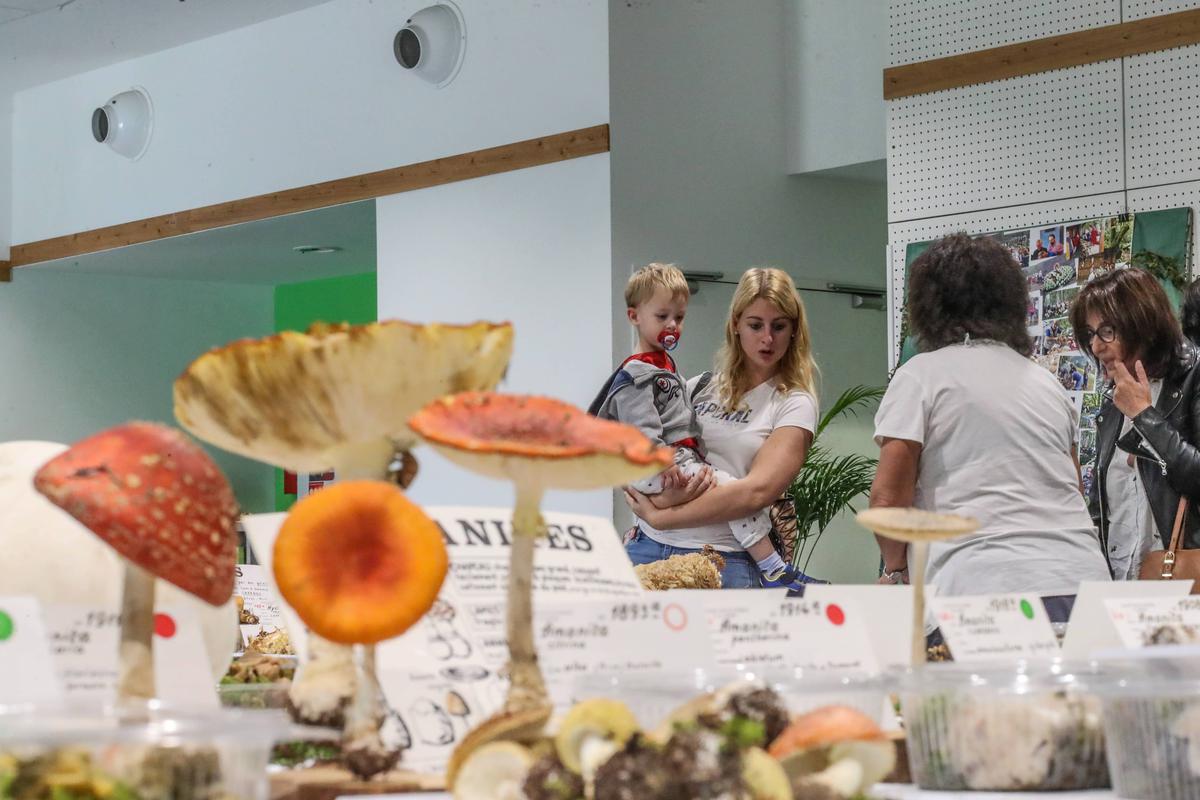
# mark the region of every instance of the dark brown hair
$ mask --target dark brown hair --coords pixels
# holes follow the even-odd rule
[[[975,239],[962,232],[939,239],[913,262],[908,282],[908,321],[923,350],[928,351],[963,342],[965,338],[994,340],[1005,344],[1024,355],[1032,353],[1032,343],[1025,327],[1028,295],[1027,281],[1008,250],[996,240],[988,237]]]
[[[1155,277],[1141,269],[1130,268],[1114,270],[1091,281],[1082,289],[1072,304],[1070,315],[1076,341],[1083,351],[1093,356],[1087,331],[1087,317],[1094,313],[1113,327],[1126,350],[1126,357],[1137,356],[1142,362],[1149,377],[1161,378],[1167,374],[1174,360],[1179,357],[1183,342],[1182,332],[1166,293]]]
[[[1200,279],[1196,279],[1190,284],[1185,292],[1180,311],[1183,334],[1195,344],[1200,344]]]

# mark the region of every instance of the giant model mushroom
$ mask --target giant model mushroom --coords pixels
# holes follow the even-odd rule
[[[472,472],[514,482],[515,496],[507,605],[507,627],[510,686],[503,709],[469,734],[452,755],[447,778],[451,786],[456,768],[473,748],[497,738],[519,739],[537,735],[549,717],[551,708],[537,658],[532,631],[532,583],[535,540],[546,532],[539,505],[547,489],[588,490],[622,485],[659,472],[673,464],[673,450],[656,447],[634,427],[593,418],[575,407],[551,398],[472,392],[437,399],[412,417],[410,427],[444,456]]]
[[[375,647],[378,642],[400,635],[421,618],[435,602],[448,569],[448,558],[440,528],[394,485],[379,481],[352,481],[334,485],[301,500],[292,509],[278,533],[271,565],[282,597],[314,633],[336,643],[361,646],[360,675],[355,682],[354,697],[346,714],[343,744],[344,762],[356,774],[366,779],[395,765],[400,753],[387,748],[379,734],[387,711],[375,673]]]
[[[436,397],[455,392],[493,389],[504,374],[511,354],[513,333],[510,324],[420,325],[394,320],[357,326],[317,324],[304,333],[290,331],[257,340],[239,340],[201,355],[174,383],[175,414],[180,424],[194,435],[224,449],[295,472],[322,472],[333,468],[339,479],[378,479],[386,476],[396,454],[405,454],[416,441],[405,422],[416,411]]]
[[[34,477],[35,488],[90,529],[126,560],[122,600],[118,703],[154,698],[155,690],[152,644],[156,576],[215,606],[226,604],[233,592],[237,542],[236,527],[237,506],[231,487],[209,455],[177,430],[155,423],[131,422],[100,432],[77,443],[45,464]]]
[[[953,514],[937,513],[914,508],[881,508],[870,508],[857,513],[856,519],[859,524],[886,538],[908,543],[912,548],[909,556],[910,582],[913,587],[913,603],[912,662],[913,666],[926,662],[926,651],[924,625],[925,614],[924,579],[929,543],[956,538],[978,529],[979,523],[975,519]]]
[[[261,339],[239,340],[199,356],[174,383],[175,415],[182,426],[196,436],[222,448],[293,472],[322,472],[333,468],[338,479],[395,477],[406,487],[416,469],[408,451],[417,439],[406,424],[410,415],[433,399],[452,392],[493,389],[504,374],[511,354],[513,335],[511,324],[479,322],[467,325],[417,324],[393,320],[357,326],[317,324],[306,333],[286,332]],[[292,707],[300,721],[320,725],[340,725],[343,707],[353,692],[354,670],[347,650],[314,636],[308,638],[308,659],[289,691]]]

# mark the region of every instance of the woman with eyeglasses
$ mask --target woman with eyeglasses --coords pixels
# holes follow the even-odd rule
[[[1200,449],[1196,449],[1197,422],[1200,418],[1200,355],[1185,338],[1165,292],[1154,276],[1140,269],[1119,269],[1093,280],[1079,292],[1070,313],[1078,346],[1094,357],[1105,377],[1104,400],[1097,418],[1097,463],[1088,503],[1115,580],[1136,579],[1145,553],[1168,546],[1181,494],[1193,497],[1200,494]],[[1185,534],[1186,547],[1197,547],[1198,519],[1190,513]]]

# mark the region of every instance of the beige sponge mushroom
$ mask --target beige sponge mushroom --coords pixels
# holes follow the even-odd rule
[[[844,706],[826,706],[796,717],[789,726],[770,746],[769,754],[779,760],[795,787],[800,784],[813,784],[827,788],[842,797],[851,798],[863,794],[894,769],[896,761],[895,746],[874,721],[860,711]]]

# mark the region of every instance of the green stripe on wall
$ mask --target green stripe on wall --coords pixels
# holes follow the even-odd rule
[[[275,286],[274,294],[275,332],[290,330],[303,331],[316,322],[363,324],[377,320],[377,275],[373,272],[361,274]],[[275,470],[275,507],[277,511],[287,510],[294,501],[293,496],[283,494],[283,471]]]

